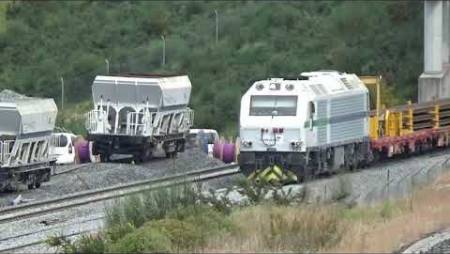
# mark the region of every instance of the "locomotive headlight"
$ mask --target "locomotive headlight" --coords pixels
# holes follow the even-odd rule
[[[297,148],[297,149],[301,147],[303,142],[301,141],[291,141],[290,145],[292,146],[290,147],[296,148]]]
[[[252,141],[246,141],[244,140],[241,142],[242,146],[247,147],[251,147],[252,145]]]

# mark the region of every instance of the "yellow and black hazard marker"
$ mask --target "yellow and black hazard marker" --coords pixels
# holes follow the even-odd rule
[[[263,170],[257,170],[252,173],[248,176],[248,179],[257,182],[264,182],[274,184],[284,184],[293,182],[297,182],[297,177],[295,174],[288,170],[283,170],[280,166],[276,165],[273,165],[268,167]]]

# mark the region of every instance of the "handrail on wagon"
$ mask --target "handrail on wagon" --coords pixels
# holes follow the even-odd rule
[[[14,140],[3,140],[5,141],[0,141],[0,164],[2,165],[6,164],[6,163],[10,157],[11,153],[11,144],[15,143],[14,142]]]

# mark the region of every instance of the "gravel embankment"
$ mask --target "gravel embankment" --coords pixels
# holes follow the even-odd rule
[[[450,156],[450,151],[443,151],[404,160],[394,161],[378,165],[366,170],[320,179],[307,184],[309,201],[320,202],[334,199],[337,193],[344,191],[348,194],[345,200],[348,202],[363,203],[375,202],[392,196],[396,197],[406,195],[412,191],[412,187],[431,180],[443,170],[447,168],[446,162]],[[143,177],[158,177],[190,170],[219,165],[221,162],[207,158],[205,154],[199,154],[195,151],[187,151],[174,160],[157,160],[145,165],[105,164],[98,164],[63,175],[54,177],[51,182],[43,185],[41,190],[23,191],[26,198],[35,197],[49,197],[77,191],[117,184],[126,181],[142,180]],[[102,221],[94,218],[102,215],[105,207],[113,201],[105,201],[41,216],[0,225],[0,231],[2,235],[0,239],[0,250],[40,239],[46,239],[49,235],[62,234],[83,230],[95,230],[102,226]],[[224,188],[227,184],[234,183],[243,176],[234,176],[221,179],[215,179],[203,184],[203,188]],[[43,245],[20,250],[24,252],[35,252],[50,251]],[[283,188],[291,188],[295,191],[305,187],[305,185],[291,185]],[[47,225],[41,221],[54,222]],[[6,237],[15,239],[2,241]]]
[[[450,253],[450,229],[440,232],[434,233],[424,238],[417,241],[401,251],[403,253]]]
[[[450,239],[448,239],[441,242],[429,249],[426,253],[450,253]]]
[[[167,176],[170,175],[222,165],[223,163],[219,160],[209,157],[198,149],[191,149],[179,154],[175,159],[156,158],[152,161],[144,164],[137,165],[121,163],[99,163],[91,164],[68,173],[53,176],[49,182],[43,184],[39,189],[29,190],[24,187],[19,192],[11,193],[4,193],[0,194],[0,207],[9,205],[11,201],[20,194],[25,199],[36,201],[93,189],[106,187],[136,181]]]
[[[436,175],[449,168],[448,161],[450,158],[450,151],[443,151],[402,160],[397,160],[383,163],[361,171],[348,173],[338,174],[334,176],[315,180],[305,184],[296,184],[284,186],[283,189],[287,192],[290,188],[293,193],[297,193],[306,188],[308,202],[326,202],[338,199],[349,204],[368,204],[381,201],[390,198],[398,198],[408,196],[416,186],[426,183],[434,179]],[[229,198],[234,202],[238,203],[246,199],[236,191],[229,192]]]

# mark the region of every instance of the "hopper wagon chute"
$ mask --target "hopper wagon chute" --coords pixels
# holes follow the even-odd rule
[[[17,188],[17,183],[27,184],[28,188],[40,187],[41,183],[49,180],[54,163],[54,159],[49,156],[49,149],[51,134],[54,128],[57,114],[57,108],[53,99],[45,99],[28,97],[17,94],[9,90],[3,90],[0,95],[0,190]]]
[[[88,131],[88,139],[94,143],[93,152],[100,155],[102,161],[109,161],[112,154],[121,154],[132,155],[136,161],[144,161],[150,159],[155,150],[159,148],[163,149],[167,157],[171,157],[184,150],[185,138],[193,121],[193,112],[188,106],[191,90],[191,83],[188,76],[134,75],[110,76],[97,76],[93,82],[92,89],[94,108],[87,114],[86,127]]]

